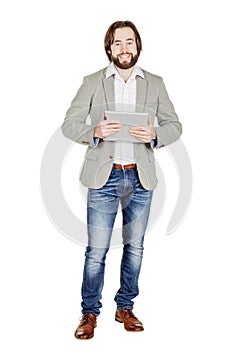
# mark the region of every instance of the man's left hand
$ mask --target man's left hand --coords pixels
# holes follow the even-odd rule
[[[148,121],[148,126],[134,126],[129,129],[130,135],[135,137],[140,140],[140,141],[145,143],[149,143],[154,139],[156,139],[156,132],[154,127],[153,126],[151,116],[149,116]]]

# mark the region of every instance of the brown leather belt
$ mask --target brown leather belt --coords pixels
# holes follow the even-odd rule
[[[113,164],[113,166],[115,169],[126,170],[132,169],[136,168],[136,164],[129,164],[125,165],[117,164]]]

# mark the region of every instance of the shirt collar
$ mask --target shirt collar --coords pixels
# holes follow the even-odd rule
[[[106,75],[106,79],[113,75],[119,76],[119,74],[113,62],[112,61],[108,67],[107,66]],[[139,66],[135,65],[135,66],[132,72],[130,77],[132,78],[136,78],[134,77],[139,76],[144,79],[144,74],[142,70]]]

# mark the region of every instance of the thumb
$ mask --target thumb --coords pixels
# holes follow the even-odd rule
[[[148,126],[151,127],[153,126],[152,121],[151,115],[149,115],[148,120]]]

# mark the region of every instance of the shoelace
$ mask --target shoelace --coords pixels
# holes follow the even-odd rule
[[[136,319],[135,315],[134,315],[132,310],[130,309],[124,312],[124,316],[126,316],[128,318],[135,318]]]
[[[89,313],[85,314],[79,319],[82,321],[82,325],[90,324],[93,325],[94,323],[95,322],[91,320],[89,314],[87,314]]]
[[[130,318],[131,317],[136,318],[132,311],[133,310],[129,310],[128,313]]]

